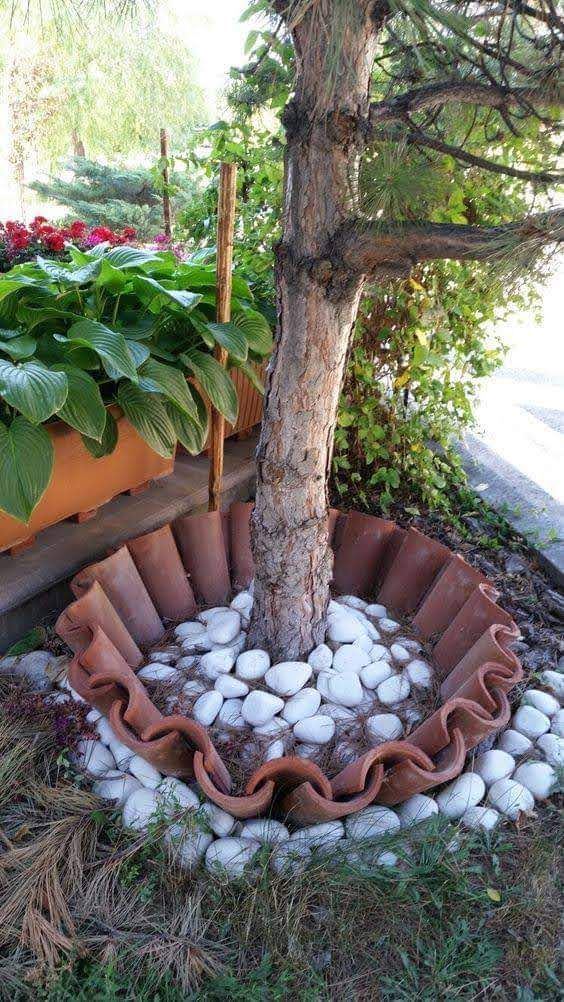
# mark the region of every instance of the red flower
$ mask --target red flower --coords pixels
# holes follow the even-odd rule
[[[52,231],[51,233],[42,234],[42,238],[46,245],[53,251],[58,252],[64,250],[65,244],[65,238],[61,232]]]
[[[69,233],[72,239],[79,239],[83,238],[86,234],[88,230],[87,224],[81,220],[77,220],[72,222],[69,228]]]

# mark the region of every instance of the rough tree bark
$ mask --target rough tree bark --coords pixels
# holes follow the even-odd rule
[[[267,649],[277,659],[291,659],[303,655],[322,640],[333,563],[328,544],[328,505],[327,484],[337,406],[349,341],[358,308],[363,279],[361,274],[335,264],[330,257],[333,238],[350,216],[355,197],[356,166],[368,131],[370,78],[378,26],[374,1],[342,5],[345,22],[337,53],[329,55],[322,21],[324,4],[314,5],[293,30],[297,67],[295,97],[284,113],[287,133],[283,233],[276,257],[278,326],[275,351],[269,369],[263,422],[257,457],[257,487],[252,536],[256,569],[255,602],[249,642]]]

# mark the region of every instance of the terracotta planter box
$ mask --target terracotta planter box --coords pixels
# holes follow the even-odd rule
[[[263,410],[263,397],[252,385],[240,369],[234,368],[229,372],[236,388],[239,401],[239,410],[237,420],[234,426],[226,424],[225,431],[225,438],[248,431],[261,422]],[[260,378],[264,379],[267,362],[255,367]]]
[[[0,552],[23,545],[32,539],[36,533],[71,516],[87,517],[99,507],[126,490],[138,487],[151,480],[168,475],[173,471],[174,458],[166,459],[159,456],[145,443],[117,407],[111,407],[118,424],[118,442],[113,454],[96,460],[84,446],[79,433],[62,422],[56,422],[46,427],[54,444],[54,469],[49,487],[33,513],[30,522],[26,525],[0,511]]]

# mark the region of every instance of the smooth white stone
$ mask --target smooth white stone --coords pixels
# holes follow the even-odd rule
[[[163,778],[159,772],[149,763],[145,761],[140,755],[134,755],[130,761],[128,767],[130,773],[137,778],[142,785],[148,789],[155,790],[160,784]]]
[[[168,665],[175,664],[180,654],[180,648],[178,648],[178,653],[170,651],[151,651],[151,658],[155,663]]]
[[[259,843],[238,837],[226,837],[218,839],[210,844],[205,855],[205,864],[207,869],[212,872],[219,870],[234,878],[242,876],[247,865],[251,862],[259,847]]]
[[[308,663],[312,668],[315,674],[326,669],[331,668],[333,659],[333,653],[329,647],[324,643],[317,646],[308,656]]]
[[[349,742],[343,740],[335,749],[334,755],[339,762],[344,766],[350,764],[359,758],[359,751]]]
[[[207,626],[208,622],[212,620],[216,615],[228,611],[228,607],[224,606],[218,606],[203,610],[199,613],[197,618]]]
[[[108,721],[105,717],[101,717],[95,724],[95,729],[97,732],[102,743],[109,746],[111,741],[115,740],[115,735]]]
[[[262,725],[254,727],[254,733],[261,736],[279,735],[282,732],[290,730],[288,722],[279,717],[275,717]]]
[[[242,713],[243,703],[241,699],[234,698],[225,700],[219,711],[217,718],[217,723],[220,722],[230,727],[241,728],[246,725],[246,721]]]
[[[403,675],[393,675],[379,684],[376,691],[378,699],[382,704],[392,706],[405,700],[410,695],[410,683]]]
[[[273,819],[266,818],[262,819],[250,819],[244,822],[239,833],[239,837],[257,841],[259,843],[273,846],[285,842],[289,841],[289,832],[285,825],[280,822]]]
[[[207,630],[210,640],[214,643],[227,644],[236,638],[240,632],[241,624],[241,618],[237,610],[229,609],[217,613],[211,618],[207,624]]]
[[[521,705],[529,705],[534,707],[543,713],[549,718],[555,715],[560,709],[560,705],[557,699],[553,696],[541,690],[531,688],[526,690],[521,701]]]
[[[182,650],[184,654],[193,654],[196,652],[203,653],[211,650],[213,646],[212,642],[209,637],[206,631],[205,633],[197,637],[189,638],[182,642]]]
[[[336,677],[336,673],[331,670],[330,672],[320,672],[316,681],[316,686],[323,700],[330,701],[329,689],[328,687],[330,679]]]
[[[411,658],[411,653],[402,645],[396,642],[391,645],[390,651],[394,660],[400,665],[407,665]]]
[[[116,766],[115,760],[110,750],[100,741],[88,739],[78,741],[76,748],[76,753],[72,754],[72,759],[76,764],[90,775],[94,777],[104,777],[111,770],[115,770]]]
[[[398,856],[393,852],[388,850],[379,854],[376,859],[376,863],[381,866],[389,867],[393,867],[397,865],[398,861]]]
[[[220,837],[225,837],[231,833],[236,823],[235,818],[211,802],[207,802],[202,805],[201,810],[210,828],[214,834]]]
[[[195,719],[204,726],[208,726],[212,724],[220,710],[223,704],[223,696],[216,689],[205,693],[197,699],[192,709],[192,714]]]
[[[371,652],[373,645],[373,641],[367,633],[353,642],[352,647],[360,650],[368,654]],[[370,657],[369,661],[373,659]],[[367,625],[372,625],[368,623]]]
[[[337,602],[340,604],[345,605],[357,610],[365,610],[368,603],[361,598],[355,595],[338,596]]]
[[[126,770],[129,768],[129,764],[135,753],[126,745],[114,736],[109,745],[110,750],[120,770]]]
[[[176,666],[178,671],[184,671],[189,670],[195,667],[199,662],[200,658],[196,655],[188,655],[180,658],[178,661]]]
[[[550,729],[552,733],[556,734],[559,738],[564,738],[564,710],[559,710],[554,716],[551,721],[551,725]]]
[[[555,734],[550,733],[546,733],[539,738],[537,742],[537,747],[540,748],[547,762],[552,766],[559,769],[564,767],[564,740]]]
[[[432,671],[430,666],[424,661],[420,659],[415,659],[408,664],[404,671],[404,675],[408,678],[412,685],[422,688],[429,688],[432,683]]]
[[[205,855],[206,851],[213,841],[213,837],[210,833],[189,829],[180,824],[174,824],[169,826],[164,838],[170,847],[175,862],[186,869],[193,870]]]
[[[320,707],[321,699],[321,694],[315,688],[305,688],[289,699],[285,705],[281,715],[288,723],[292,725],[305,718],[315,715]]]
[[[403,714],[406,725],[412,726],[419,723],[423,718],[423,714],[418,708],[411,706],[406,709]]]
[[[298,874],[303,872],[311,860],[311,850],[308,845],[291,842],[283,842],[275,847],[270,858],[270,866],[275,873],[291,873]]]
[[[377,661],[371,663],[360,671],[360,677],[363,685],[370,690],[375,689],[382,682],[394,674],[392,667],[387,661]]]
[[[202,682],[196,679],[188,679],[182,688],[182,693],[189,698],[196,698],[206,691],[206,685]],[[227,676],[219,676],[222,678],[227,678]],[[216,687],[217,689],[217,682]]]
[[[312,675],[312,669],[310,665],[304,662],[294,661],[288,661],[277,664],[266,672],[265,678],[265,682],[273,691],[282,696],[293,696],[306,685]]]
[[[515,781],[522,784],[532,794],[535,799],[545,799],[549,797],[554,790],[557,780],[557,775],[554,769],[546,762],[538,762],[530,761],[520,765],[515,772],[513,777]]]
[[[247,591],[242,591],[237,594],[230,603],[230,608],[238,612],[242,616],[248,618],[253,605],[253,596]]]
[[[322,714],[330,717],[337,723],[348,723],[357,719],[354,711],[342,705],[325,701],[322,705]]]
[[[87,713],[86,717],[86,721],[92,724],[94,724],[101,719],[103,715],[96,709],[92,709]]]
[[[291,834],[289,841],[291,845],[306,846],[311,849],[337,845],[340,840],[344,838],[345,832],[343,823],[337,820],[309,826],[298,830]]]
[[[438,806],[435,800],[423,794],[415,794],[403,803],[397,806],[396,810],[399,817],[402,828],[408,828],[425,821],[437,814],[439,810]]]
[[[214,688],[222,694],[226,699],[235,698],[241,698],[245,696],[249,693],[249,686],[243,681],[230,675],[221,675],[215,680]]]
[[[72,698],[75,702],[84,703],[86,702],[84,698],[75,690],[71,687],[69,687],[69,692]]]
[[[327,632],[328,639],[335,643],[351,643],[367,632],[363,624],[358,621],[353,615],[338,615],[329,624]]]
[[[514,715],[512,721],[512,727],[533,741],[551,728],[551,723],[549,718],[535,707],[529,706],[520,706]]]
[[[367,634],[369,638],[373,644],[381,640],[381,635],[374,625],[370,620],[366,620],[365,626]]]
[[[363,697],[361,701],[355,709],[357,713],[371,713],[374,708],[374,706],[376,699],[374,691],[363,688]]]
[[[335,732],[335,721],[330,717],[319,714],[297,722],[294,726],[293,731],[295,737],[299,740],[308,743],[319,745],[324,744],[331,740]]]
[[[394,714],[377,714],[368,718],[366,722],[366,729],[370,744],[374,746],[392,740],[396,740],[402,737],[403,733],[403,727],[402,722],[398,716]]]
[[[283,740],[274,740],[268,747],[264,756],[264,761],[270,761],[283,757],[285,749]]]
[[[202,636],[206,633],[206,628],[202,623],[194,621],[189,621],[178,625],[175,629],[175,634],[178,639],[182,641],[190,640],[197,637]]]
[[[510,754],[499,749],[492,749],[479,755],[474,763],[473,771],[480,776],[488,787],[498,780],[504,778],[511,776],[514,771],[516,766],[515,759]]]
[[[363,692],[361,683],[358,675],[353,672],[344,672],[328,679],[328,692],[331,701],[349,707],[357,706],[363,701]]]
[[[511,819],[516,819],[521,812],[533,811],[534,805],[534,798],[530,791],[520,783],[512,779],[501,779],[492,785],[488,793],[488,799],[492,806]]]
[[[341,611],[340,603],[333,599],[330,599],[327,610],[327,615]]]
[[[235,673],[237,677],[246,680],[257,680],[262,678],[270,667],[270,658],[267,652],[259,649],[245,651],[239,655],[236,662]]]
[[[387,618],[387,610],[385,606],[376,603],[372,603],[365,607],[364,611],[367,616],[371,616],[377,619]]]
[[[396,642],[404,646],[408,650],[415,654],[419,653],[422,649],[422,645],[417,641],[410,638],[398,637]]]
[[[23,655],[6,657],[0,660],[0,674],[14,676],[18,678],[25,678],[35,691],[46,691],[54,687],[47,670],[51,665],[55,665],[57,660],[50,652],[42,650],[36,650]]]
[[[167,807],[174,812],[180,807],[189,810],[197,810],[200,806],[200,802],[198,797],[194,791],[189,788],[186,784],[174,777],[165,777],[158,786],[157,793],[160,800],[165,801]]]
[[[378,838],[400,830],[400,820],[396,813],[388,808],[379,806],[369,806],[354,814],[348,816],[345,822],[346,834],[348,838],[357,840]]]
[[[132,793],[141,788],[141,784],[133,777],[122,773],[119,777],[108,777],[99,780],[94,783],[92,788],[94,793],[101,798],[111,801],[121,808]]]
[[[560,699],[564,700],[564,673],[548,669],[542,672],[540,677],[542,682]]]
[[[442,792],[437,795],[436,800],[440,812],[452,820],[460,818],[469,807],[476,806],[485,795],[486,787],[483,779],[475,773],[464,773],[445,788]]]
[[[340,647],[335,653],[333,659],[333,670],[339,672],[355,672],[358,674],[366,665],[370,664],[371,660],[369,654],[358,646],[356,644],[346,644]]]
[[[319,745],[308,743],[300,743],[295,746],[294,753],[296,756],[307,759],[315,758],[319,753],[320,749]]]
[[[284,709],[284,701],[280,698],[264,691],[256,690],[247,695],[242,705],[241,713],[244,719],[252,726],[260,726],[266,723],[282,710]]]
[[[371,653],[371,662],[378,662],[382,661],[391,662],[392,659],[390,649],[381,644],[376,643],[372,645]]]
[[[400,628],[400,624],[393,620],[388,618],[383,618],[379,620],[379,629],[386,634],[393,634],[397,632]]]
[[[122,820],[124,826],[137,831],[146,831],[154,818],[158,810],[158,802],[156,794],[153,790],[141,788],[134,791],[127,799],[123,807]]]
[[[137,677],[145,682],[149,681],[158,682],[169,682],[178,677],[179,673],[175,667],[169,665],[161,664],[155,662],[147,665],[140,669],[137,673]]]
[[[494,830],[500,819],[499,812],[490,807],[474,805],[466,810],[461,819],[462,824],[471,829],[482,829],[488,831]]]
[[[510,728],[503,732],[498,740],[497,744],[498,748],[514,756],[521,756],[530,750],[533,746],[532,741],[519,731]]]
[[[200,665],[200,671],[209,679],[214,681],[222,674],[228,674],[235,663],[235,657],[232,651],[212,651],[207,653],[201,658]]]

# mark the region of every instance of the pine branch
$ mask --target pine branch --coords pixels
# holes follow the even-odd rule
[[[467,225],[431,223],[427,221],[390,225],[378,221],[368,225],[361,219],[346,225],[336,236],[333,244],[343,264],[355,272],[378,278],[407,275],[418,262],[440,259],[475,260],[498,260],[519,249],[529,248],[537,250],[547,244],[564,242],[564,210],[553,210],[512,223],[493,227],[478,227]]]
[[[559,183],[563,179],[561,174],[542,171],[536,172],[510,167],[470,153],[458,146],[447,143],[427,134],[415,127],[412,123],[408,123],[410,128],[407,140],[419,146],[424,146],[450,156],[461,162],[481,168],[492,173],[509,176],[536,183]]]
[[[478,83],[467,80],[458,81],[454,80],[440,82],[419,88],[412,89],[389,99],[373,103],[370,109],[370,124],[372,128],[398,120],[403,120],[407,114],[434,108],[449,103],[473,104],[491,108],[504,109],[517,105],[541,103],[545,105],[549,104],[562,103],[562,98],[536,87],[523,87],[511,89]]]

